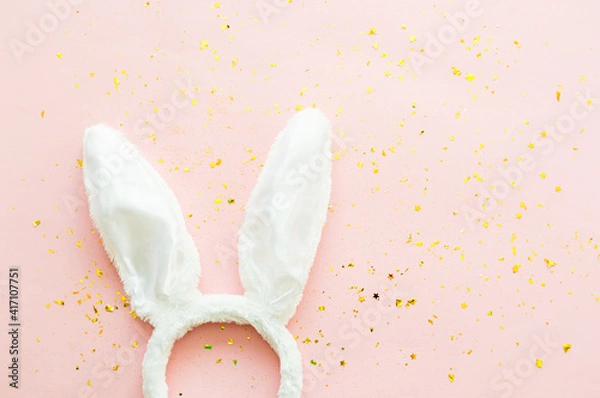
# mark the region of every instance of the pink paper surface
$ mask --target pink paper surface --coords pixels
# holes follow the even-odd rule
[[[598,155],[600,118],[599,11],[595,1],[319,1],[241,0],[218,3],[202,1],[34,1],[6,3],[2,17],[0,156],[2,233],[0,241],[1,328],[9,331],[9,268],[20,267],[19,389],[9,388],[10,336],[5,332],[0,342],[3,370],[1,397],[141,397],[141,363],[152,328],[123,307],[123,287],[90,221],[82,179],[82,138],[85,128],[101,121],[122,130],[173,188],[200,253],[202,272],[199,288],[204,293],[242,293],[236,262],[236,233],[244,217],[244,206],[274,138],[299,107],[317,106],[331,119],[335,134],[331,208],[303,300],[288,327],[297,338],[304,365],[305,397],[598,397],[600,282]],[[195,329],[176,343],[166,372],[171,397],[225,396],[274,397],[279,384],[279,359],[250,326],[210,324]]]

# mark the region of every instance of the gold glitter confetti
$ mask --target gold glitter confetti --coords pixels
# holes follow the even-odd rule
[[[461,302],[461,307],[462,309],[466,309],[468,306],[469,305],[465,302],[463,302],[462,304]]]
[[[544,260],[548,268],[550,268],[556,266],[556,263],[553,261],[549,259],[545,258]]]
[[[535,360],[536,367],[541,368],[542,368],[543,364],[543,361],[540,359],[536,359],[536,362]]]
[[[560,101],[561,97],[561,93],[560,91],[556,91],[556,97],[557,101],[561,102]]]
[[[40,114],[42,119],[43,117],[44,119],[45,113],[45,112],[43,109]]]
[[[222,362],[222,358],[218,358],[216,361],[217,364],[220,364]]]
[[[138,348],[137,347],[139,343],[136,341],[132,343],[132,347],[134,348]]]
[[[563,350],[566,354],[571,348],[571,344],[563,344]]]
[[[373,27],[371,27],[367,33],[369,35],[376,35],[377,33],[375,28]]]
[[[206,40],[202,40],[201,43],[200,49],[203,50],[205,50],[209,45],[207,41]]]
[[[474,80],[475,80],[475,78],[474,74],[467,74],[465,77],[466,80],[470,82]]]
[[[119,365],[117,364],[113,366],[112,369],[113,371],[117,371],[119,369]]]
[[[54,300],[54,301],[57,305],[64,306],[64,301],[60,300]]]
[[[324,311],[325,310],[325,306],[322,305],[318,307],[319,312],[320,311]]]
[[[416,41],[417,39],[415,35],[410,35],[409,38],[409,42],[412,43]]]
[[[346,361],[345,360],[341,360],[340,362],[340,366],[343,367],[347,366],[346,365]]]
[[[60,59],[62,59],[63,55],[63,54],[59,52],[60,53],[56,53],[56,56]]]
[[[230,199],[227,200],[228,204],[233,204],[235,203],[235,199],[230,198]]]
[[[228,345],[233,345],[233,343],[234,343],[232,338],[229,338],[228,341]]]
[[[106,311],[109,312],[113,312],[115,309],[116,308],[111,305],[106,305],[105,308]]]
[[[556,186],[555,189],[556,192],[561,192],[562,190],[563,189],[559,186]]]
[[[455,375],[451,373],[449,375],[448,373],[448,378],[451,383],[453,383],[455,380]]]
[[[32,223],[34,227],[35,227],[39,226],[41,222],[40,220],[37,220]]]
[[[103,274],[101,270],[100,269],[96,269],[96,273],[98,277],[102,280],[103,276]]]

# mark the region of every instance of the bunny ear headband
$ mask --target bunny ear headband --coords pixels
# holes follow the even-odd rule
[[[143,389],[145,398],[167,398],[166,370],[168,358],[175,341],[196,326],[211,322],[217,323],[232,322],[252,325],[279,355],[281,377],[279,397],[300,397],[302,386],[302,362],[295,340],[285,326],[296,311],[314,259],[326,216],[331,188],[331,127],[326,117],[317,109],[308,109],[295,115],[275,140],[246,207],[246,217],[239,234],[238,246],[240,275],[245,292],[243,296],[222,294],[202,295],[197,288],[200,271],[198,252],[185,226],[183,215],[174,194],[160,176],[121,133],[101,124],[88,128],[85,133],[83,171],[91,218],[100,234],[106,251],[117,270],[131,302],[131,307],[141,318],[154,326],[143,361]]]

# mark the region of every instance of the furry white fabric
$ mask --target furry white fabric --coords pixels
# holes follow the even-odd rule
[[[83,170],[91,217],[102,238],[106,252],[118,271],[126,293],[130,296],[132,309],[143,319],[155,327],[143,361],[143,389],[145,398],[167,398],[166,369],[169,355],[176,340],[196,326],[210,322],[232,322],[252,325],[279,355],[281,378],[279,397],[296,398],[302,394],[302,360],[294,339],[285,326],[296,310],[313,263],[327,211],[331,188],[331,127],[326,117],[317,109],[308,109],[295,115],[277,137],[246,207],[246,218],[240,231],[238,242],[240,274],[246,295],[202,295],[197,288],[200,272],[198,252],[186,228],[182,213],[174,194],[160,176],[121,133],[103,124],[90,127],[85,131]]]

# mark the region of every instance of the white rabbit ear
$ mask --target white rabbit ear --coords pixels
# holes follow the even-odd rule
[[[331,189],[331,126],[324,114],[315,109],[308,109],[295,115],[276,139],[271,149],[257,183],[246,206],[246,218],[240,232],[238,244],[240,275],[247,297],[267,305],[284,324],[293,316],[300,301],[314,259],[326,216]]]
[[[197,250],[186,228],[181,210],[173,193],[160,176],[139,153],[136,147],[119,132],[105,125],[96,125],[86,130],[84,138],[84,158],[83,162],[84,182],[88,198],[91,217],[101,235],[105,249],[118,271],[126,292],[131,298],[132,309],[143,319],[151,321],[158,312],[156,306],[172,305],[196,294],[200,268]]]

